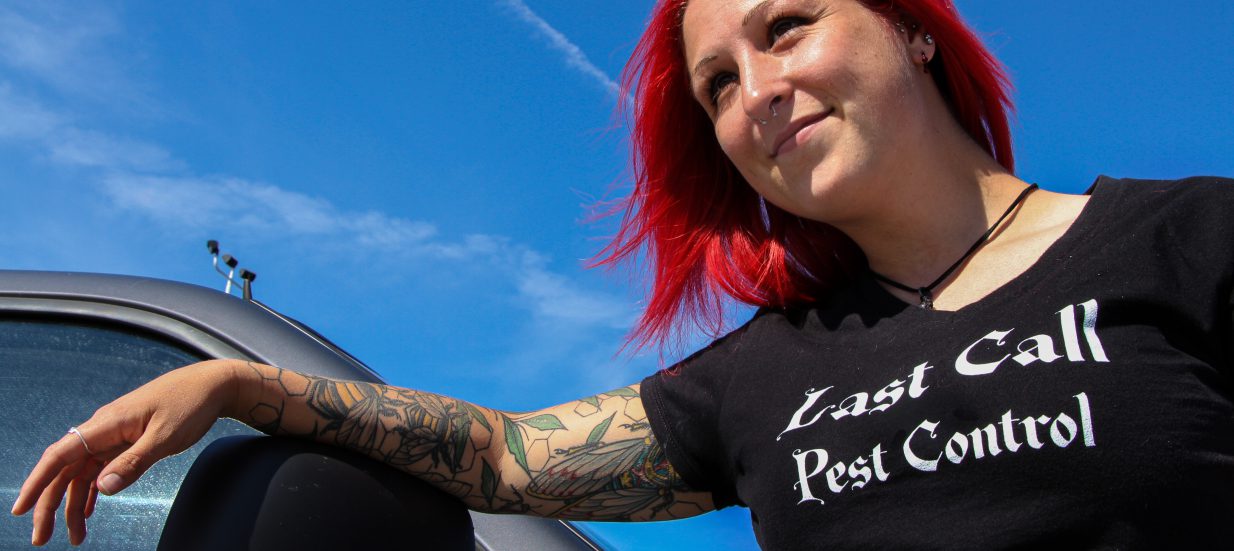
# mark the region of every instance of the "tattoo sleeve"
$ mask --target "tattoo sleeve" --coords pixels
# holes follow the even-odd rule
[[[517,513],[582,520],[661,520],[698,515],[713,508],[710,494],[689,489],[671,466],[647,423],[637,384],[532,413],[502,412],[431,393],[381,385],[320,378],[250,362],[254,390],[241,392],[240,420],[264,432],[305,437],[360,452],[425,480],[463,500],[470,508],[489,513]]]

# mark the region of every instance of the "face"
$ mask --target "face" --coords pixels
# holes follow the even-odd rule
[[[685,54],[694,96],[711,117],[720,146],[751,185],[770,202],[797,215],[834,224],[856,216],[890,190],[903,171],[906,153],[913,151],[914,141],[926,137],[925,102],[921,89],[929,79],[910,55],[923,51],[932,57],[933,49],[853,0],[691,0],[682,19]]]

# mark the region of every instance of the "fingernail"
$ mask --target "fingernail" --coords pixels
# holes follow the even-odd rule
[[[111,473],[104,477],[99,484],[99,490],[106,495],[110,496],[117,492],[121,489],[123,482],[120,476],[114,473]]]

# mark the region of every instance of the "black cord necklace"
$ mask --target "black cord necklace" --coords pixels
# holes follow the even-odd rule
[[[1036,183],[1030,185],[1021,192],[1002,215],[959,259],[943,272],[940,276],[927,286],[916,288],[903,284],[871,270],[871,274],[878,280],[900,290],[919,293],[921,301],[919,305],[922,309],[933,309],[933,289],[942,282],[956,269],[970,257],[980,246],[984,244],[1000,225],[1033,190],[1038,189]]]

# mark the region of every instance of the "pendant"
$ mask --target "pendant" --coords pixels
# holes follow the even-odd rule
[[[934,310],[932,292],[927,288],[918,288],[920,296],[920,301],[919,308],[926,310]]]

